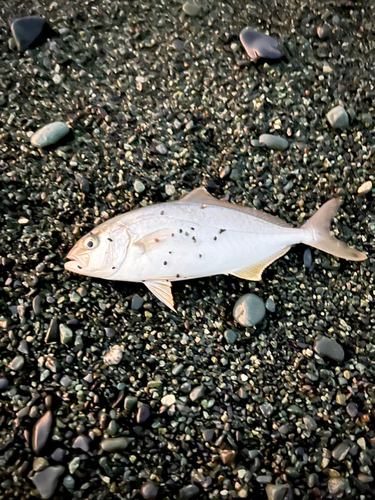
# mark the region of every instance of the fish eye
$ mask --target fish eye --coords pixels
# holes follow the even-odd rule
[[[99,243],[99,239],[98,238],[94,236],[90,236],[85,242],[85,246],[90,249],[93,249],[97,247]]]

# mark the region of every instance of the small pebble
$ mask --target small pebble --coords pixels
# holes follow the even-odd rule
[[[168,183],[165,187],[165,191],[168,196],[173,196],[175,194],[176,190],[174,186],[175,185],[169,184]]]
[[[310,269],[311,266],[313,261],[312,253],[309,247],[304,251],[303,258],[304,266],[308,269]]]
[[[323,40],[327,38],[329,38],[328,37],[330,33],[330,29],[328,25],[324,24],[325,25],[319,26],[317,28],[317,34],[319,38]]]
[[[266,311],[264,303],[262,299],[256,295],[252,293],[248,293],[239,298],[235,304],[233,309],[233,313],[235,320],[239,322],[243,326],[247,327],[254,326],[260,323],[263,319]]]
[[[368,193],[372,190],[372,182],[370,181],[366,181],[359,187],[357,192],[358,192],[359,195],[364,195]]]
[[[140,194],[145,191],[146,188],[143,182],[137,179],[134,183],[134,189],[136,192],[136,193]]]
[[[158,494],[159,489],[157,485],[152,481],[147,481],[147,482],[143,484],[140,491],[142,496],[145,500],[151,500],[155,499]]]
[[[161,400],[161,404],[168,407],[174,405],[176,401],[176,397],[173,395],[165,395]]]
[[[110,347],[106,354],[105,354],[103,358],[103,362],[108,365],[118,365],[121,361],[123,357],[123,351],[119,345],[115,345],[111,347]]]
[[[224,336],[228,343],[230,344],[234,344],[236,341],[238,337],[238,333],[233,330],[229,329],[224,332]]]
[[[143,423],[151,416],[150,406],[145,404],[140,407],[139,408],[136,417],[136,422],[139,423]]]
[[[332,452],[332,457],[337,460],[340,461],[344,460],[351,447],[351,443],[348,443],[344,442],[337,445]]]
[[[138,398],[130,396],[127,396],[124,401],[124,408],[129,411],[137,404]]]
[[[346,482],[345,478],[339,477],[333,477],[328,480],[328,489],[330,494],[332,495],[336,495],[341,492],[345,489]]]
[[[190,2],[185,2],[182,7],[183,12],[189,16],[191,17],[195,17],[199,15],[201,9],[200,6],[194,3]]]
[[[324,336],[318,336],[314,344],[314,349],[319,355],[323,357],[325,356],[338,362],[343,361],[345,354],[343,348],[334,340]]]
[[[9,382],[6,378],[2,377],[0,379],[0,392],[5,391],[9,386]]]
[[[272,414],[274,410],[272,405],[268,403],[263,403],[259,408],[263,415],[263,416],[267,418],[272,415]]]
[[[224,465],[232,465],[235,460],[236,456],[236,452],[233,450],[222,450],[220,453],[220,457]]]
[[[197,498],[200,493],[199,487],[195,485],[189,485],[184,487],[179,490],[179,500],[191,500]]]
[[[164,155],[167,154],[168,151],[165,145],[161,143],[157,145],[156,145],[155,149],[157,153]]]
[[[35,315],[38,316],[42,314],[41,304],[42,300],[40,295],[38,295],[34,297],[32,305],[33,309]]]
[[[347,113],[343,107],[341,106],[337,106],[332,109],[326,114],[326,117],[331,126],[336,129],[344,129],[348,127],[349,125],[349,117]]]
[[[10,370],[18,371],[22,370],[25,364],[25,359],[22,355],[18,355],[10,362],[8,366]]]
[[[205,387],[201,385],[196,387],[190,392],[189,396],[190,400],[194,402],[200,399],[204,396],[205,392]]]
[[[348,415],[352,418],[355,418],[358,414],[358,408],[356,404],[352,402],[350,402],[346,407],[346,411]]]
[[[55,144],[68,134],[70,129],[68,127],[64,122],[57,121],[44,126],[40,129],[31,137],[30,141],[33,146],[41,148],[44,148]]]
[[[60,340],[63,345],[67,344],[73,340],[73,332],[68,326],[64,324],[60,324],[59,328],[60,334]]]
[[[273,134],[263,134],[259,136],[259,141],[262,145],[266,146],[269,149],[280,151],[287,149],[289,144],[287,140],[281,137],[277,136]]]
[[[142,297],[138,296],[140,295],[135,294],[132,298],[131,305],[131,309],[134,310],[138,310],[142,308],[144,302]]]
[[[278,48],[279,45],[277,40],[260,32],[246,28],[241,31],[240,36],[240,40],[247,53],[251,59],[256,60],[259,58],[272,59],[279,59],[282,55]]]
[[[265,306],[268,311],[272,313],[275,313],[276,311],[276,306],[274,300],[270,298],[269,297],[266,301]]]
[[[266,488],[265,488],[268,500],[283,500],[288,489],[286,485],[282,484],[267,484]]]

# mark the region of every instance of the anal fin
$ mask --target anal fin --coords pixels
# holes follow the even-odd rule
[[[171,285],[170,281],[162,280],[150,280],[143,282],[147,287],[158,299],[175,312],[173,296],[172,297]]]
[[[244,279],[254,281],[258,281],[262,279],[262,273],[264,269],[288,252],[291,247],[289,245],[288,247],[275,254],[271,256],[266,260],[255,263],[248,267],[230,272],[231,275]]]

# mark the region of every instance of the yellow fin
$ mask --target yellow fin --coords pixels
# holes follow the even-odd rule
[[[237,277],[253,281],[258,281],[262,279],[262,273],[264,269],[288,252],[291,247],[290,246],[275,254],[270,257],[270,258],[265,261],[262,261],[245,268],[232,272],[230,274]]]
[[[262,220],[271,224],[274,224],[282,227],[291,228],[289,224],[282,220],[277,217],[265,212],[252,208],[246,206],[238,205],[221,200],[216,199],[207,192],[205,188],[201,187],[195,189],[184,197],[179,200],[179,202],[190,203],[198,203],[205,205],[218,206],[246,213],[252,216]]]
[[[175,312],[174,303],[171,288],[171,282],[164,280],[151,280],[143,282],[151,292],[162,302]]]

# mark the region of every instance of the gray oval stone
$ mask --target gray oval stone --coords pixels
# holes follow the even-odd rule
[[[43,500],[47,500],[52,497],[58,485],[59,478],[65,472],[65,467],[61,465],[56,466],[52,466],[48,467],[42,471],[37,473],[31,478]]]
[[[59,328],[60,332],[60,340],[62,344],[66,344],[72,341],[73,339],[73,333],[71,329],[66,325],[64,324],[60,324]]]
[[[65,122],[57,121],[44,126],[40,129],[31,137],[30,141],[32,145],[36,147],[43,148],[47,147],[56,143],[69,133],[69,129]]]
[[[229,329],[224,332],[224,336],[228,343],[231,344],[235,343],[237,339],[238,335],[237,334],[234,330]]]
[[[287,149],[289,144],[287,140],[281,137],[277,136],[273,134],[262,134],[259,138],[259,142],[263,145],[270,149],[281,151]]]
[[[259,58],[274,59],[280,58],[282,54],[278,48],[279,45],[276,39],[263,33],[246,28],[241,31],[239,38],[245,50],[251,59],[255,60]]]
[[[235,304],[233,310],[233,314],[235,319],[243,326],[247,327],[254,326],[260,323],[263,319],[265,315],[266,309],[264,303],[262,299],[256,295],[252,293],[248,293],[239,298]]]
[[[205,390],[204,386],[202,385],[196,387],[190,392],[189,396],[190,400],[194,402],[200,399],[204,396]]]
[[[25,362],[25,360],[23,356],[22,355],[18,355],[10,362],[8,366],[10,370],[19,371],[23,369]]]
[[[185,2],[182,7],[183,12],[189,16],[191,17],[195,17],[199,15],[201,9],[200,6],[194,3],[190,2]]]
[[[328,338],[324,336],[318,336],[314,344],[314,349],[319,355],[323,357],[325,356],[330,358],[338,362],[343,361],[345,354],[343,348],[335,340]]]
[[[180,500],[190,500],[195,498],[199,495],[200,491],[197,485],[189,485],[180,489],[179,494],[179,496]]]
[[[343,107],[341,106],[336,106],[336,107],[330,110],[326,115],[326,117],[331,126],[336,129],[344,129],[348,127],[349,123],[349,117],[347,113]]]
[[[125,450],[134,439],[134,438],[123,437],[119,437],[117,438],[107,438],[101,441],[100,445],[103,450],[109,452],[111,452]]]
[[[46,444],[50,435],[51,430],[52,426],[53,417],[51,411],[47,411],[36,423],[33,429],[32,440],[32,447],[35,453],[39,454]]]
[[[158,493],[159,488],[158,487],[153,481],[148,481],[142,485],[141,489],[141,493],[142,497],[146,500],[151,500],[155,499]]]

